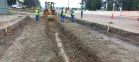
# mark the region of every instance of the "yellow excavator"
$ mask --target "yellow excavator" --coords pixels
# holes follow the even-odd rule
[[[45,2],[44,15],[40,15],[42,16],[47,15],[57,17],[59,16],[55,16],[55,3],[54,2],[46,1]]]
[[[55,14],[55,3],[53,2],[49,2],[45,1],[45,4],[46,14],[53,15]]]

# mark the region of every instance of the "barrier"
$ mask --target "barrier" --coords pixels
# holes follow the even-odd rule
[[[139,24],[138,17],[139,19],[139,11],[121,11],[120,14],[121,19],[119,20],[126,24],[129,24],[134,25]]]
[[[118,21],[115,22],[119,23],[117,22],[119,21],[120,24],[122,22],[123,23],[124,21],[124,24],[130,24],[134,25],[135,24],[139,24],[138,17],[139,19],[139,11],[129,11],[123,10],[125,11],[84,11],[83,14],[83,18],[86,17],[86,18],[90,18],[103,19],[107,19],[105,20],[109,19],[113,19],[116,20],[115,19],[118,20]],[[74,15],[80,17],[81,15],[81,11],[75,11],[76,15]],[[70,15],[71,13],[71,11],[68,11],[67,14]],[[60,9],[59,12],[60,14]]]

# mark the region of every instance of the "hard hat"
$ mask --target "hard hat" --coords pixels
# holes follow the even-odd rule
[[[38,8],[37,8],[38,10],[40,9]]]
[[[74,9],[72,6],[72,11]]]

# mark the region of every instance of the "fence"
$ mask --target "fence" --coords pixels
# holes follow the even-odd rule
[[[130,24],[134,25],[139,24],[139,21],[137,20],[139,17],[139,11],[121,11],[120,14],[121,19],[120,19],[123,23]]]
[[[84,11],[83,14],[84,12],[83,16],[86,17],[92,18],[105,19],[116,19],[121,23],[130,24],[134,25],[135,24],[139,24],[139,21],[137,20],[139,17],[139,11]],[[80,11],[75,11],[76,15],[77,16],[81,16],[80,13]],[[66,15],[67,14],[71,14],[71,11],[67,11]],[[60,9],[59,11],[56,11],[60,13],[61,13]]]

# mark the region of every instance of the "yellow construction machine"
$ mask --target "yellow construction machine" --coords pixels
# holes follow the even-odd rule
[[[42,15],[40,16],[48,15],[49,18],[49,16],[53,17],[57,17],[59,16],[55,16],[55,3],[54,2],[46,1],[45,2],[44,15]]]
[[[45,1],[45,4],[46,14],[53,15],[55,14],[55,4],[56,3],[52,2],[47,1],[49,2]]]

